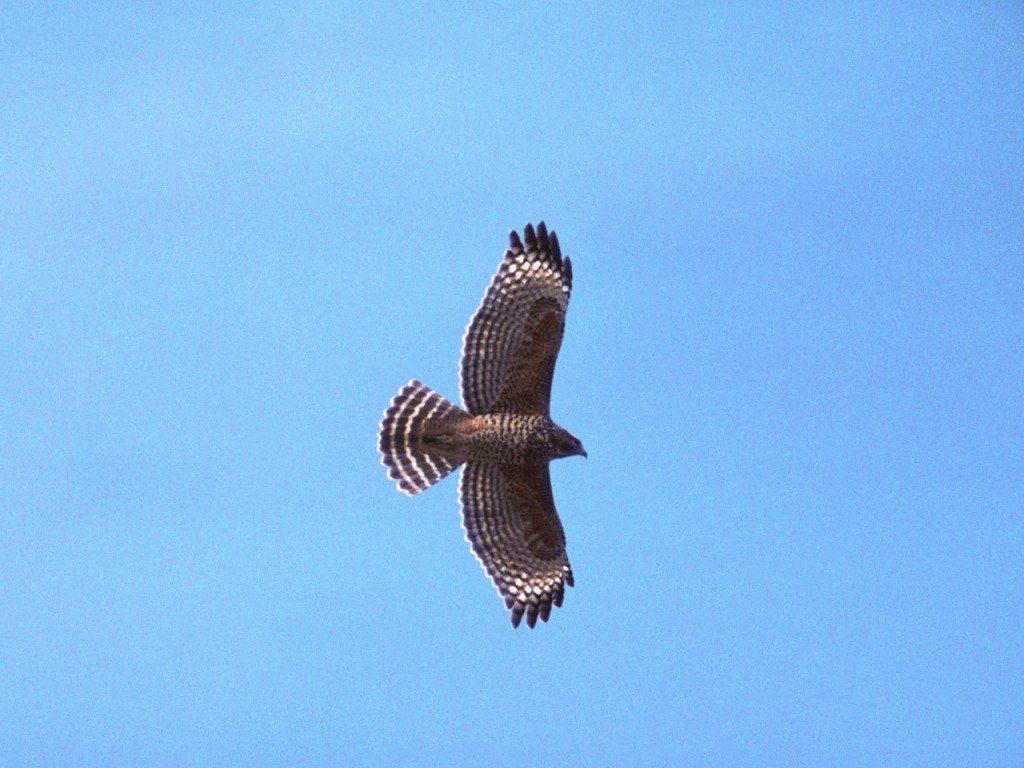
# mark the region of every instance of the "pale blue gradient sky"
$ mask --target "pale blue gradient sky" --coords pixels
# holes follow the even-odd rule
[[[1021,766],[1024,745],[1024,12],[1013,2],[890,13],[868,6],[737,4],[713,13],[673,6],[278,4],[234,5],[19,4],[0,16],[0,760],[4,766],[269,765]],[[515,630],[461,537],[453,478],[413,500],[396,493],[375,456],[375,425],[390,396],[412,376],[455,398],[461,333],[500,258],[508,229],[545,218],[575,262],[576,288],[555,384],[553,416],[582,439],[591,457],[555,463],[552,473],[578,583],[545,627]]]

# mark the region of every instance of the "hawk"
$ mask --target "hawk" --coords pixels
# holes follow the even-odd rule
[[[571,260],[561,256],[557,235],[542,223],[525,226],[522,241],[516,231],[509,233],[509,247],[465,333],[460,366],[462,409],[414,379],[393,398],[380,425],[378,447],[388,474],[405,494],[417,495],[462,465],[459,492],[463,526],[472,550],[504,601],[515,628],[525,615],[528,627],[549,619],[552,606],[561,606],[566,585],[573,586],[573,574],[566,553],[564,532],[555,507],[549,473],[551,459],[587,454],[578,439],[551,420],[549,410],[553,374],[562,339],[572,284]]]

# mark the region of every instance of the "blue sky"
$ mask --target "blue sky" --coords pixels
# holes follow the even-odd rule
[[[0,19],[0,735],[4,766],[219,765],[1019,766],[1024,760],[1024,152],[1024,15],[1015,3],[939,4],[926,11],[742,3],[710,11],[678,5],[490,4],[482,6],[275,3],[244,5],[19,4]],[[391,395],[413,376],[455,398],[461,333],[501,256],[508,230],[544,218],[575,265],[575,290],[553,396],[553,416],[584,441],[591,458],[555,462],[552,476],[577,582],[547,626],[516,631],[462,539],[453,478],[413,500],[394,491],[375,455],[376,424]]]

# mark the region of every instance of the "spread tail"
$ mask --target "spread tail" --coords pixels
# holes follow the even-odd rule
[[[380,426],[378,448],[382,456],[381,463],[388,468],[388,475],[405,494],[414,495],[428,488],[449,474],[461,464],[462,460],[445,456],[439,449],[451,432],[451,427],[461,419],[470,418],[469,414],[418,381],[413,380],[399,391],[386,411]]]

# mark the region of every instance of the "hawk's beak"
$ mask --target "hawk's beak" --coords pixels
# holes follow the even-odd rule
[[[589,457],[588,456],[586,450],[581,447],[578,455],[580,455],[585,458]]]

